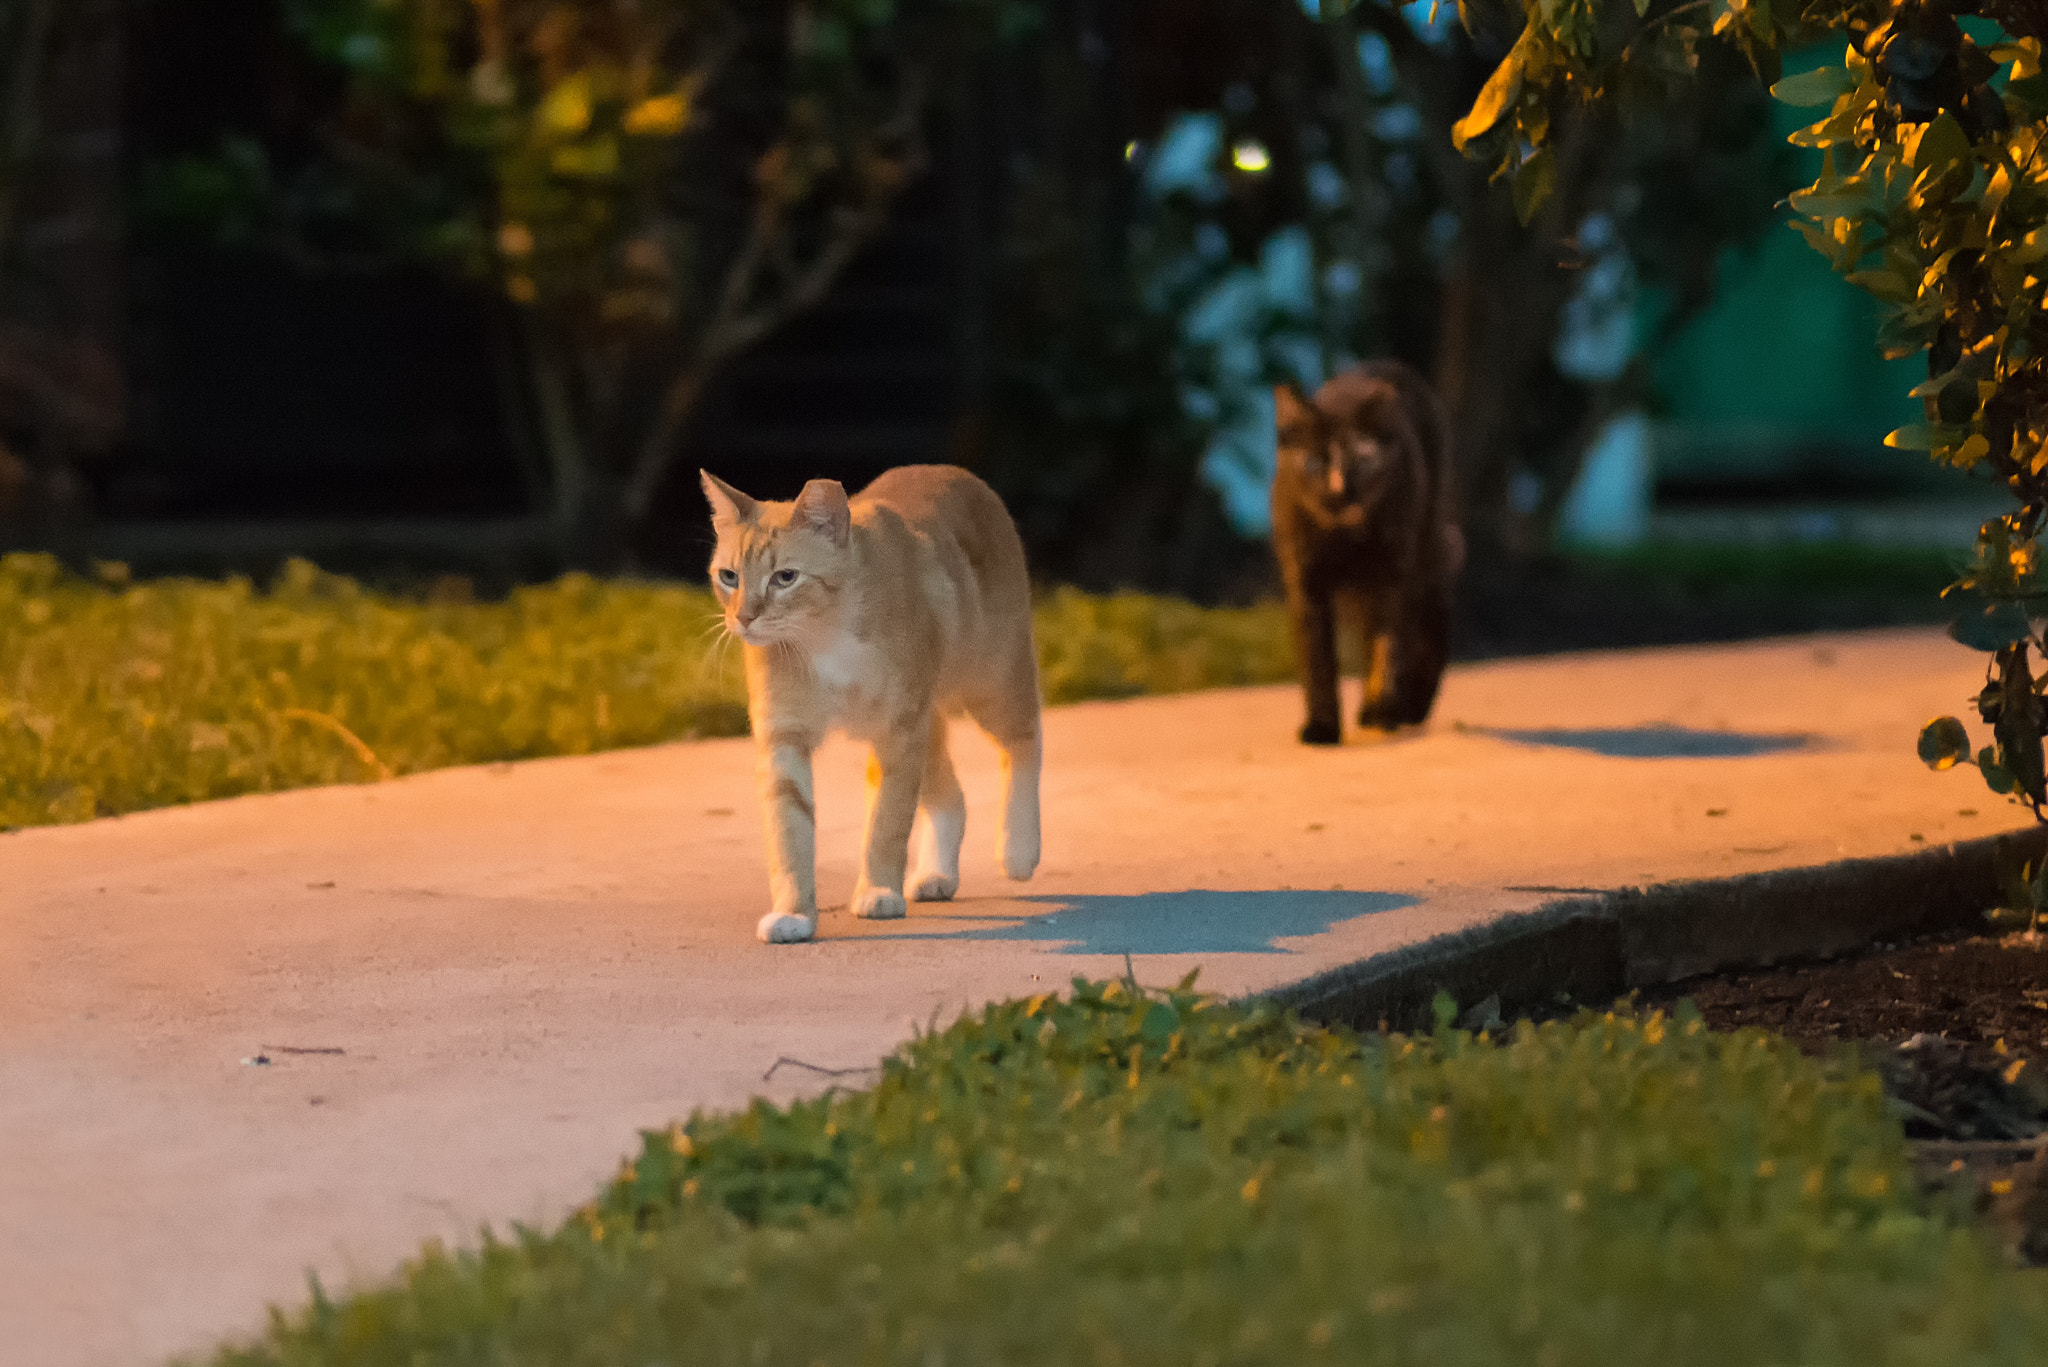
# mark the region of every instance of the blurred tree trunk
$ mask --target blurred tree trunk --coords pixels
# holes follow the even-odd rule
[[[658,495],[684,455],[689,426],[707,392],[731,363],[791,320],[821,303],[861,253],[884,231],[901,190],[925,170],[923,84],[920,79],[890,131],[896,136],[903,176],[883,193],[840,206],[822,235],[805,243],[791,240],[769,187],[761,188],[742,241],[719,281],[716,309],[687,348],[671,346],[649,356],[603,327],[578,327],[574,321],[539,310],[518,311],[514,340],[524,389],[522,447],[535,454],[528,482],[553,520],[566,564],[590,572],[615,572],[633,563],[635,543],[645,534]]]
[[[11,489],[21,535],[48,544],[84,514],[87,497],[78,464],[103,452],[120,436],[125,418],[125,382],[120,356],[123,316],[121,135],[123,7],[120,0],[0,0],[0,453],[0,503]]]
[[[1036,576],[1096,589],[1130,588],[1210,599],[1242,597],[1265,570],[1263,548],[1237,535],[1199,470],[1207,433],[1184,409],[1176,366],[1179,325],[1144,298],[1148,266],[1140,225],[1148,211],[1126,147],[1151,133],[1145,108],[1163,59],[1206,56],[1218,30],[1185,30],[1153,0],[1052,0],[1034,36],[963,77],[957,103],[972,114],[979,137],[961,156],[978,167],[976,222],[987,225],[975,255],[986,262],[986,376],[967,386],[952,459],[978,471],[1004,497],[1024,536]],[[962,330],[981,336],[979,318]]]
[[[1703,54],[1702,97],[1693,107],[1625,128],[1576,106],[1554,133],[1555,190],[1528,226],[1518,223],[1506,184],[1490,184],[1487,168],[1461,157],[1447,135],[1520,32],[1520,7],[1470,6],[1472,32],[1457,26],[1444,41],[1425,42],[1396,7],[1361,2],[1348,13],[1386,39],[1407,95],[1421,112],[1430,173],[1442,205],[1457,216],[1457,239],[1437,271],[1432,320],[1396,320],[1395,331],[1435,337],[1428,355],[1410,357],[1430,369],[1451,414],[1470,541],[1480,558],[1525,559],[1550,547],[1558,516],[1590,450],[1611,420],[1645,397],[1650,363],[1712,299],[1722,250],[1766,227],[1781,186],[1783,149],[1767,136],[1771,108],[1740,61],[1718,51]],[[1555,361],[1568,310],[1598,249],[1578,240],[1595,215],[1608,220],[1611,243],[1626,250],[1632,270],[1659,286],[1666,297],[1661,316],[1616,375],[1592,377],[1565,376]],[[1534,499],[1517,494],[1517,476],[1534,479]]]
[[[1577,280],[1558,263],[1565,236],[1588,209],[1591,162],[1588,131],[1578,126],[1559,141],[1559,188],[1539,220],[1525,229],[1515,222],[1511,207],[1479,176],[1466,179],[1460,241],[1440,283],[1441,328],[1433,375],[1451,417],[1469,534],[1477,546],[1519,559],[1541,551],[1549,543],[1551,527],[1514,506],[1513,480],[1519,464],[1542,469],[1545,489],[1571,485],[1591,437],[1535,461],[1530,442],[1568,437],[1564,431],[1530,432],[1531,399],[1539,388],[1556,386],[1552,357]]]
[[[1560,387],[1551,359],[1577,279],[1564,263],[1569,238],[1611,185],[1586,122],[1578,119],[1558,138],[1558,188],[1535,223],[1519,225],[1504,187],[1490,185],[1486,169],[1457,154],[1447,136],[1516,34],[1486,27],[1490,11],[1476,10],[1477,34],[1459,31],[1442,46],[1425,43],[1397,11],[1368,5],[1357,10],[1387,42],[1408,92],[1422,113],[1430,168],[1444,206],[1457,215],[1458,236],[1437,276],[1435,345],[1427,363],[1450,415],[1469,541],[1478,555],[1521,559],[1548,546],[1551,527],[1514,506],[1514,476],[1519,468],[1539,467],[1546,486],[1570,487],[1591,439],[1540,454],[1530,449],[1531,441],[1565,434],[1530,431],[1539,389]]]

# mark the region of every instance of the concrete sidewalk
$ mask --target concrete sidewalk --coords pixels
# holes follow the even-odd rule
[[[717,742],[431,774],[380,786],[314,790],[0,836],[0,1358],[16,1367],[145,1365],[260,1326],[265,1303],[300,1301],[310,1267],[330,1290],[386,1272],[424,1239],[467,1240],[484,1222],[548,1222],[590,1195],[646,1128],[692,1111],[821,1088],[825,1079],[776,1059],[838,1069],[871,1064],[921,1023],[981,1001],[1121,972],[1128,952],[1142,981],[1166,982],[1199,965],[1205,986],[1233,994],[1266,988],[1578,890],[1721,875],[1914,849],[2027,824],[1971,775],[1927,773],[1911,754],[1916,727],[1939,711],[1963,713],[1982,659],[1931,632],[1886,632],[1734,647],[1560,657],[1455,670],[1426,735],[1329,751],[1296,746],[1297,695],[1285,687],[1072,707],[1048,714],[1045,862],[1030,885],[1004,883],[991,852],[994,753],[977,736],[956,747],[971,813],[961,901],[879,925],[828,912],[812,945],[764,947],[752,935],[766,895],[749,743]],[[829,902],[850,890],[860,802],[859,755],[840,745],[818,759],[822,892]]]

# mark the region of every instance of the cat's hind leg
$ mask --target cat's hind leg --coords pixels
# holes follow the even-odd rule
[[[919,795],[919,810],[924,820],[916,835],[916,849],[907,886],[911,901],[950,901],[959,886],[959,857],[966,824],[966,803],[949,754],[947,719],[935,709]]]
[[[1035,871],[1041,854],[1040,810],[1040,783],[1042,763],[1042,734],[1035,725],[1028,736],[1016,736],[1004,744],[1001,752],[1005,791],[1003,823],[999,843],[1002,866],[1006,875],[1013,880],[1028,880]]]
[[[869,919],[896,919],[905,915],[907,907],[903,893],[908,850],[930,738],[928,723],[896,728],[877,740],[867,768],[868,800],[862,870],[851,901],[854,916]]]
[[[1400,725],[1420,725],[1427,720],[1437,696],[1449,654],[1452,603],[1448,587],[1433,585],[1412,596],[1404,616],[1402,635],[1396,644],[1392,701]]]
[[[998,853],[1004,873],[1013,880],[1027,880],[1034,874],[1041,854],[1040,789],[1043,747],[1036,663],[1027,643],[1019,659],[988,694],[969,703],[968,713],[998,746],[1004,783],[1003,811],[998,833]]]
[[[1439,530],[1433,572],[1419,577],[1402,607],[1401,634],[1397,639],[1393,665],[1393,698],[1402,724],[1419,725],[1426,721],[1433,707],[1448,660],[1455,603],[1455,582],[1466,556],[1465,535],[1455,523],[1444,523]]]

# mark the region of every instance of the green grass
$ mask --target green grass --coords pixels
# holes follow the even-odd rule
[[[744,690],[735,649],[719,645],[714,599],[696,586],[569,577],[488,603],[430,601],[378,592],[298,562],[264,590],[243,579],[128,582],[116,571],[96,581],[66,574],[47,556],[0,557],[0,828],[64,822],[226,796],[416,772],[450,765],[571,754],[677,739],[745,734]],[[1045,700],[1052,704],[1289,680],[1293,654],[1281,606],[1211,609],[1144,594],[1096,596],[1060,588],[1041,597],[1036,620]],[[1802,545],[1771,550],[1669,546],[1574,559],[1585,570],[1695,593],[1890,593],[1930,603],[1952,574],[1942,553]]]
[[[1714,1035],[1692,1017],[1609,1015],[1514,1029],[1502,1042],[1441,1029],[1433,1037],[1372,1039],[1303,1027],[1267,1007],[1235,1008],[1176,993],[1077,983],[1073,996],[1001,1004],[906,1046],[870,1090],[710,1118],[651,1134],[616,1182],[556,1231],[517,1230],[456,1253],[432,1246],[384,1284],[278,1313],[259,1341],[219,1351],[214,1367],[638,1367],[644,1364],[1442,1364],[1452,1367],[2034,1364],[2048,1340],[2048,1291],[2040,1275],[2011,1271],[1955,1211],[1922,1207],[1876,1078],[1842,1061],[1819,1063],[1762,1034]]]
[[[702,588],[569,577],[489,603],[432,602],[377,593],[299,562],[266,591],[244,580],[126,583],[117,571],[93,581],[66,574],[47,556],[0,558],[0,827],[48,824],[241,794],[415,772],[459,764],[570,754],[684,738],[745,734],[744,688],[735,648],[718,644],[715,600]],[[1038,624],[1047,700],[1053,703],[1286,679],[1292,667],[1284,617],[1276,607],[1213,611],[1137,595],[1097,598],[1062,589],[1042,600]]]

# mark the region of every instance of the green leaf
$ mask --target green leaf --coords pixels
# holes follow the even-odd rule
[[[1949,464],[1962,469],[1970,469],[1990,454],[1990,442],[1983,433],[1971,433],[1960,446],[1948,449],[1943,453]]]
[[[1859,119],[1858,106],[1852,105],[1849,109],[1829,116],[1793,133],[1787,140],[1796,146],[1811,148],[1823,148],[1838,144],[1854,142]]]
[[[1926,724],[1919,736],[1917,750],[1920,760],[1932,770],[1943,771],[1971,758],[1971,748],[1966,730],[1961,722],[1953,716],[1941,716]]]
[[[1994,849],[1994,869],[2009,908],[2025,907],[2034,900],[2033,890],[2037,885],[2024,857],[2014,842],[2005,837],[2000,837]],[[2044,862],[2044,871],[2048,871],[2048,862]]]
[[[1934,430],[1926,424],[1912,424],[1889,433],[1884,440],[1884,445],[1895,449],[1931,451],[1936,444]]]
[[[1857,83],[1848,71],[1842,67],[1824,66],[1808,72],[1784,78],[1771,88],[1770,94],[1782,103],[1799,107],[1828,105],[1854,89]]]
[[[1856,216],[1876,207],[1869,181],[1859,177],[1841,182],[1836,186],[1823,190],[1816,186],[1792,192],[1789,204],[1796,211],[1814,218],[1827,219]]]
[[[1838,259],[1844,248],[1820,225],[1806,220],[1789,220],[1788,226],[1799,232],[1811,248],[1826,257],[1839,270]]]
[[[2017,785],[2012,775],[1998,763],[1993,747],[1987,746],[1981,749],[1977,757],[1978,766],[1987,786],[1996,793],[2003,795],[2012,793]]]
[[[1140,1036],[1149,1043],[1165,1045],[1180,1024],[1179,1014],[1172,1006],[1164,1002],[1154,1002],[1144,1014],[1140,1027]]]
[[[1994,148],[1999,163],[1992,172],[1982,198],[1982,212],[1987,219],[1995,218],[2021,177],[2017,168],[2002,148]]]
[[[1923,315],[1917,310],[1901,310],[1882,320],[1878,329],[1877,342],[1880,353],[1887,361],[1913,355],[1926,348],[1932,337],[1935,319]],[[1910,426],[1893,435],[1901,436],[1901,442],[1888,444],[1901,445],[1906,449],[1934,449],[1938,446],[1951,445],[1962,439],[1960,434],[1953,435],[1929,430],[1919,447],[1905,443],[1905,435],[1923,432],[1921,427]]]
[[[1514,175],[1512,193],[1518,221],[1526,226],[1554,190],[1556,170],[1555,159],[1550,147],[1544,145],[1521,163]]]
[[[2008,85],[2006,93],[2008,98],[2019,104],[2035,118],[2048,111],[2048,71],[2022,80],[2013,80]]]
[[[1918,298],[1918,293],[1911,283],[1890,270],[1874,269],[1854,272],[1845,277],[1849,283],[1881,298],[1905,304]]]
[[[1970,733],[1962,729],[1962,722],[1954,717],[1936,717],[1920,730],[1919,750],[1920,762],[1933,771],[1952,768],[1970,756]]]
[[[1452,138],[1455,148],[1462,153],[1470,141],[1486,132],[1499,122],[1521,93],[1527,49],[1532,40],[1526,32],[1491,75],[1468,113],[1453,127]]]
[[[1949,633],[1954,640],[1969,648],[1985,651],[1995,651],[2027,637],[2030,629],[2026,613],[2011,603],[1997,603],[1980,607],[1960,617],[1951,625]]]
[[[2028,660],[2029,647],[2023,638],[1999,649],[1996,666],[2000,691],[1998,719],[1993,723],[1997,765],[2010,776],[2017,789],[2033,803],[2048,801],[2048,769],[2044,769],[2043,732],[2045,719],[2043,701],[2035,691]]]
[[[1434,995],[1431,1004],[1431,1013],[1435,1029],[1440,1032],[1451,1029],[1456,1020],[1458,1013],[1455,1001],[1447,992],[1440,990]]]
[[[1774,41],[1775,33],[1771,10],[1771,0],[1747,0],[1745,14],[1751,33],[1760,41],[1767,43]]]
[[[1972,144],[1960,124],[1951,114],[1944,112],[1908,140],[1906,148],[1908,161],[1914,171],[1924,177],[1930,173],[1938,176],[1972,159]]]

